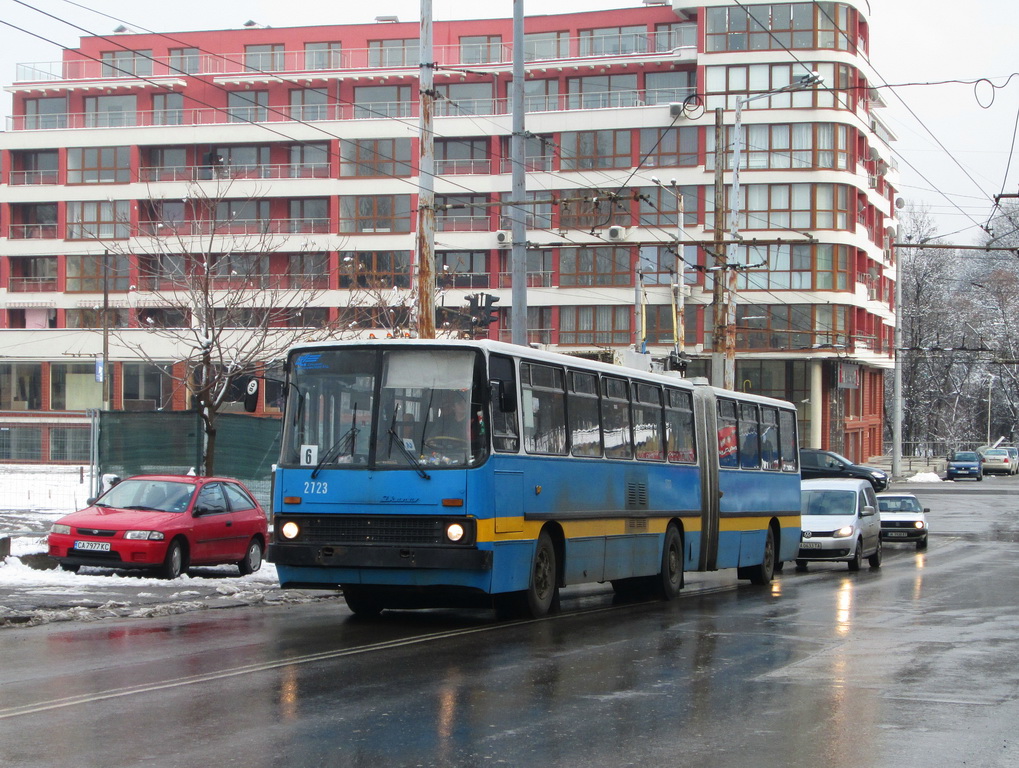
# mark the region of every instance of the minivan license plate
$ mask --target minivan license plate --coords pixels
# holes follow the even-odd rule
[[[801,549],[820,549],[822,545],[821,542],[811,542],[803,541],[799,544]]]
[[[110,542],[80,541],[75,541],[75,549],[87,551],[99,551],[106,552],[110,551]]]

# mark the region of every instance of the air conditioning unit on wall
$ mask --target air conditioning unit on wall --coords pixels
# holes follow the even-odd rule
[[[500,248],[509,248],[512,244],[512,235],[510,231],[506,230],[497,230],[495,233],[496,245]]]
[[[628,233],[628,229],[622,226],[615,225],[608,227],[607,234],[609,240],[617,241],[625,239]]]

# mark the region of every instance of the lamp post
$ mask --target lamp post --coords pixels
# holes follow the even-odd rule
[[[739,177],[742,147],[742,111],[744,104],[781,93],[808,89],[823,83],[823,78],[816,72],[811,72],[792,83],[777,89],[736,99],[733,139],[733,169],[730,205],[730,233],[731,239],[726,260],[727,280],[724,345],[725,356],[723,370],[723,388],[731,390],[735,388],[735,346],[736,334],[735,330],[736,312],[735,294],[737,286],[736,256],[739,237],[739,218],[741,213],[740,198],[740,181]],[[721,279],[721,275],[716,275],[716,279]]]

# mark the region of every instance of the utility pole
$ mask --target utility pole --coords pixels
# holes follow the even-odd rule
[[[713,386],[722,388],[724,379],[724,360],[726,331],[725,276],[727,261],[725,241],[724,220],[725,199],[724,190],[724,176],[725,140],[722,108],[716,108],[715,113],[715,163],[714,186],[714,239],[713,252],[715,264],[712,273],[713,282],[712,303],[713,326],[710,381]]]
[[[418,338],[435,339],[435,271],[434,248],[436,215],[435,208],[434,180],[435,176],[433,119],[434,101],[434,57],[432,27],[432,0],[421,0],[420,41],[420,124],[419,183],[417,237],[417,292]]]
[[[103,285],[102,334],[102,406],[104,410],[111,410],[109,374],[109,250],[105,249],[103,257],[102,279]]]
[[[512,100],[511,171],[512,194],[513,200],[521,204],[514,207],[511,222],[511,260],[512,264],[511,285],[511,342],[517,345],[527,345],[527,281],[525,208],[523,204],[526,198],[526,156],[524,113],[524,0],[513,0],[513,58],[511,94]]]
[[[895,317],[894,342],[893,408],[892,423],[892,435],[893,439],[891,472],[893,480],[901,477],[903,401],[902,389],[903,347],[903,335],[902,288],[903,278],[902,261],[897,252],[896,265],[896,282],[894,287]]]

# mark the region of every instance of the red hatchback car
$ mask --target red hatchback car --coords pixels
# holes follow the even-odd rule
[[[268,535],[266,514],[248,490],[239,482],[230,478],[168,475],[134,476],[118,483],[86,508],[61,518],[52,525],[48,538],[48,552],[64,570],[76,571],[83,565],[113,568],[156,569],[163,578],[174,579],[193,565],[237,564],[242,576],[260,569]]]

